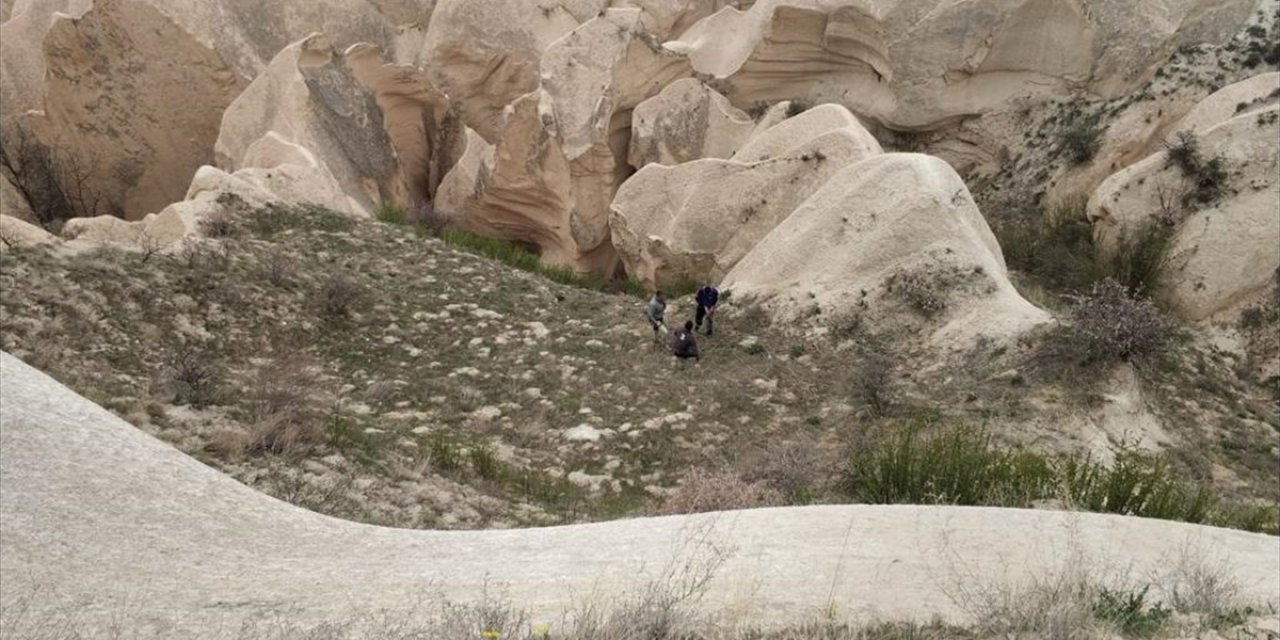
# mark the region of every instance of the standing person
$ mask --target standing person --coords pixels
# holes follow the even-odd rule
[[[699,288],[695,294],[696,310],[695,317],[696,327],[700,329],[705,318],[707,324],[707,329],[706,334],[709,338],[713,333],[713,315],[718,303],[719,295],[719,291],[714,285],[706,284]]]
[[[664,326],[664,317],[666,305],[664,294],[659,290],[657,290],[647,304],[645,313],[648,320],[652,327],[655,343],[660,341],[660,331]]]
[[[697,344],[693,335],[694,321],[686,321],[682,329],[678,329],[673,333],[672,344],[672,351],[674,356],[682,360],[692,358],[700,362],[700,356]]]

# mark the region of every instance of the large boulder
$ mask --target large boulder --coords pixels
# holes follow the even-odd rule
[[[733,290],[735,299],[755,298],[779,321],[795,324],[849,322],[854,315],[876,332],[895,338],[900,343],[932,349],[968,350],[981,340],[1006,342],[1049,320],[1049,315],[1023,299],[1010,283],[1000,248],[962,180],[948,164],[938,158],[916,154],[883,154],[844,168],[762,240],[725,277],[721,288]]]
[[[611,225],[613,242],[629,274],[651,284],[669,285],[681,282],[720,278],[793,211],[844,167],[883,152],[878,144],[850,112],[837,105],[822,105],[777,125],[750,140],[729,160],[707,159],[671,166],[656,163],[647,165],[623,184],[612,205]]]
[[[213,51],[199,44],[162,12],[144,3],[127,0],[100,0],[80,18],[56,17],[42,44],[47,69],[44,84],[44,111],[29,120],[39,140],[56,149],[63,189],[76,196],[71,204],[76,215],[111,214],[136,219],[181,197],[184,187],[199,166],[212,161],[211,144],[216,137],[220,115],[245,85]]]
[[[226,109],[215,149],[219,167],[231,172],[247,168],[270,170],[289,164],[303,169],[321,187],[306,199],[342,212],[370,216],[383,204],[403,204],[409,201],[409,191],[373,92],[359,81],[342,54],[334,51],[328,37],[316,33],[284,49],[264,72]]]
[[[465,228],[529,245],[547,262],[580,271],[608,275],[614,272],[618,260],[609,241],[609,205],[617,188],[631,171],[626,161],[632,109],[670,82],[690,72],[685,59],[658,46],[654,37],[645,30],[637,9],[610,9],[586,22],[549,46],[541,59],[541,87],[513,101],[502,113],[502,127],[491,154],[482,151],[479,144],[468,143],[468,162],[491,156],[484,166],[467,165],[452,182],[448,196],[437,203]]]
[[[652,162],[671,165],[704,158],[730,158],[755,130],[756,124],[746,113],[733,107],[725,97],[697,79],[686,78],[670,84],[657,95],[641,103],[632,113],[631,134],[628,163],[636,169]]]
[[[1136,242],[1153,224],[1168,227],[1172,236],[1166,255],[1168,263],[1157,293],[1184,319],[1195,321],[1231,316],[1271,295],[1280,260],[1280,149],[1275,142],[1280,136],[1280,74],[1270,73],[1223,88],[1194,107],[1173,130],[1166,142],[1166,148],[1114,174],[1100,185],[1089,200],[1088,213],[1104,251],[1113,251],[1119,241]],[[1225,173],[1211,180],[1226,182],[1223,195],[1204,203],[1194,195],[1198,183],[1209,173],[1207,167],[1217,157]],[[1184,153],[1194,146],[1195,164],[1205,168],[1188,170],[1169,156],[1174,148]]]
[[[59,241],[57,237],[41,228],[25,221],[8,215],[0,214],[0,250],[5,250],[11,248],[27,248],[54,244]]]
[[[873,121],[904,130],[934,129],[968,116],[1008,107],[1015,97],[1068,94],[1082,86],[1107,97],[1122,96],[1147,78],[1157,64],[1183,43],[1226,39],[1254,9],[1253,0],[1190,0],[1173,4],[1151,0],[1106,0],[1085,5],[1055,0],[980,0],[975,2],[871,0],[759,0],[744,11],[728,7],[690,27],[671,46],[688,53],[696,70],[730,82],[730,98],[738,105],[803,96],[821,102],[838,102]]]

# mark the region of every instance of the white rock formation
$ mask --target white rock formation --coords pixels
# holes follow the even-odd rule
[[[694,579],[706,562],[716,568],[695,606],[714,623],[757,623],[767,628],[812,621],[814,602],[829,603],[857,619],[968,621],[969,611],[953,598],[958,587],[986,587],[1013,594],[1026,579],[1051,579],[1073,571],[1168,585],[1171,561],[1206,562],[1238,585],[1244,602],[1270,602],[1280,598],[1280,549],[1274,536],[1173,522],[1110,515],[1010,509],[855,505],[778,508],[507,531],[415,531],[365,525],[326,517],[263,495],[142,432],[4,352],[0,357],[0,523],[5,533],[0,559],[6,570],[3,595],[26,603],[27,620],[64,620],[72,629],[146,629],[164,637],[203,638],[211,630],[263,629],[252,620],[305,625],[365,619],[421,619],[423,597],[461,604],[491,602],[495,589],[538,622],[561,623],[563,613],[590,598],[616,603],[659,580]]]
[[[1088,214],[1104,247],[1112,247],[1119,238],[1132,239],[1150,224],[1175,225],[1164,286],[1155,293],[1165,299],[1180,316],[1191,321],[1232,317],[1244,308],[1273,294],[1280,257],[1280,150],[1275,141],[1280,138],[1280,76],[1271,72],[1222,89],[1195,106],[1173,130],[1166,144],[1175,146],[1178,134],[1187,133],[1194,137],[1202,163],[1219,156],[1223,160],[1228,190],[1220,200],[1207,206],[1186,200],[1183,195],[1194,188],[1195,177],[1185,175],[1164,149],[1114,174],[1099,186],[1089,201]]]
[[[54,244],[58,242],[58,238],[41,228],[25,221],[8,215],[0,214],[0,251],[12,248],[27,248]]]
[[[911,341],[918,335],[925,347],[968,350],[982,336],[1004,342],[1050,319],[1048,314],[1024,300],[1010,284],[1000,248],[960,177],[943,160],[919,154],[884,154],[844,168],[762,240],[725,277],[721,288],[758,299],[781,322],[838,322],[858,313],[874,329]]]
[[[355,77],[344,56],[334,51],[326,36],[315,34],[284,49],[264,72],[225,111],[215,149],[219,167],[231,172],[247,168],[274,169],[288,164],[303,169],[308,181],[315,184],[306,200],[352,214],[371,216],[382,204],[403,204],[409,201],[409,190],[373,93]],[[327,199],[340,192],[340,198]]]
[[[624,183],[613,203],[611,221],[613,243],[629,273],[647,283],[666,286],[685,281],[718,280],[797,207],[845,167],[882,152],[879,145],[847,110],[837,105],[822,105],[781,123],[752,138],[729,160],[705,159],[673,166],[650,164]]]
[[[986,0],[962,3],[933,0],[906,3],[887,0],[759,0],[743,11],[728,7],[694,25],[670,46],[688,53],[696,70],[731,82],[730,98],[739,105],[797,97],[843,104],[861,116],[901,129],[932,129],[956,118],[1006,107],[1011,99],[1027,95],[1064,94],[1081,85],[1109,97],[1122,94],[1146,78],[1153,67],[1183,42],[1224,39],[1240,25],[1256,4],[1250,0],[1194,0],[1171,6],[1164,2],[1108,0],[1084,6],[1052,0]]]
[[[672,165],[704,158],[729,158],[755,130],[756,124],[747,114],[735,108],[721,95],[697,79],[687,78],[670,84],[656,96],[641,103],[633,110],[628,164],[638,169],[651,162]]]

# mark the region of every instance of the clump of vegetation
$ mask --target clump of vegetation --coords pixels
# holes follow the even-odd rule
[[[814,106],[809,100],[797,98],[789,101],[787,106],[786,115],[788,117],[793,117],[801,114],[808,110]]]
[[[684,476],[675,492],[668,496],[659,510],[660,515],[670,515],[750,508],[784,504],[784,496],[762,482],[748,482],[732,471],[710,471],[695,469]]]
[[[191,342],[178,342],[163,355],[162,365],[168,371],[176,403],[199,409],[214,404],[218,401],[223,384],[225,373],[217,355],[217,350],[210,346]]]
[[[1152,358],[1162,354],[1176,331],[1176,323],[1147,298],[1135,296],[1125,285],[1108,278],[1094,285],[1085,295],[1075,297],[1070,313],[1072,322],[1066,329],[1070,346],[1088,362],[1105,362],[1128,361],[1138,358]]]
[[[894,275],[888,282],[888,289],[896,296],[927,317],[932,316],[947,307],[946,293],[944,289],[945,283],[926,270],[921,269],[901,272]]]
[[[324,393],[322,369],[318,361],[302,356],[271,358],[259,366],[253,373],[247,394],[250,430],[247,451],[253,453],[288,453],[298,446],[314,442],[320,436],[323,414],[318,397]]]
[[[1069,292],[1082,290],[1103,277],[1093,239],[1093,230],[1085,214],[1086,199],[1082,198],[1069,199],[1042,213],[1037,207],[1028,212],[1020,209],[1030,197],[1016,196],[995,207],[992,227],[1009,266],[1032,277],[1052,291]]]
[[[1086,113],[1078,112],[1067,122],[1063,131],[1060,143],[1063,150],[1072,164],[1079,165],[1084,164],[1093,159],[1101,145],[1101,139],[1107,128],[1102,123],[1102,111]]]
[[[355,306],[365,298],[367,293],[366,289],[357,282],[340,274],[333,274],[323,282],[315,294],[314,299],[318,314],[324,319],[330,321],[344,319],[349,317]]]
[[[1190,185],[1182,197],[1183,206],[1209,206],[1220,200],[1227,192],[1229,179],[1224,158],[1220,156],[1204,159],[1197,139],[1192,133],[1183,131],[1177,134],[1175,142],[1167,146],[1168,166],[1176,166],[1185,178],[1190,181]]]
[[[1163,459],[1124,447],[1117,449],[1115,465],[1107,467],[1086,457],[1055,458],[1031,451],[999,449],[985,429],[958,427],[927,434],[923,424],[911,424],[897,429],[879,441],[853,452],[845,477],[845,494],[856,502],[894,504],[943,504],[1030,507],[1038,500],[1056,499],[1085,510],[1232,527],[1255,531],[1277,531],[1280,527],[1275,509],[1224,504],[1207,486],[1182,484]]]
[[[244,225],[249,232],[260,238],[271,238],[275,235],[291,231],[310,231],[336,233],[348,233],[355,227],[356,221],[350,217],[321,206],[305,203],[288,205],[276,203],[271,203],[249,213],[245,218]]]
[[[1169,620],[1173,612],[1161,603],[1148,603],[1147,596],[1150,588],[1149,584],[1138,591],[1127,591],[1102,588],[1097,593],[1091,607],[1093,615],[1096,619],[1108,623],[1127,637],[1150,637],[1160,630]]]
[[[409,223],[409,217],[405,209],[397,205],[388,203],[380,206],[375,215],[376,219],[384,223],[398,225],[404,225]]]
[[[1158,220],[1152,220],[1132,231],[1121,235],[1107,254],[1099,259],[1099,274],[1103,280],[1109,279],[1119,283],[1133,296],[1149,296],[1157,292],[1170,266],[1176,257],[1171,251],[1175,228]]]

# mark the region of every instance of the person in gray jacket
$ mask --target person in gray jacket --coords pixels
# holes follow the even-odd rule
[[[661,291],[656,291],[654,295],[647,304],[645,313],[647,318],[653,329],[655,342],[660,342],[660,330],[664,328],[665,324],[664,319],[666,305],[664,296]]]

